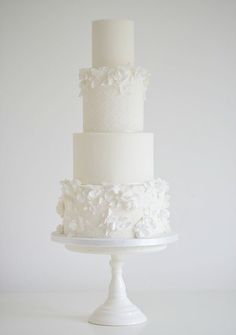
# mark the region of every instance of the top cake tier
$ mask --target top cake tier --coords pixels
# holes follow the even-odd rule
[[[99,20],[93,21],[92,30],[92,67],[100,67],[105,66],[114,67],[124,65],[134,65],[134,22],[129,20]]]
[[[89,68],[80,69],[80,82],[81,94],[83,102],[83,130],[86,132],[139,132],[143,131],[144,100],[149,78],[149,73],[145,70],[139,67],[134,67],[134,25],[133,21],[125,20],[99,20],[93,22],[92,31],[92,50],[93,66]]]

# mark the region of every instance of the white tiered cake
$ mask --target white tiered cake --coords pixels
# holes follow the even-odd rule
[[[80,79],[81,95],[83,99],[83,133],[74,134],[74,177],[72,181],[66,180],[62,182],[62,195],[59,200],[57,210],[63,220],[62,224],[58,226],[57,231],[67,236],[104,238],[151,238],[170,231],[168,222],[169,214],[168,209],[169,205],[168,186],[166,182],[160,179],[153,179],[153,133],[143,133],[143,110],[145,94],[149,79],[149,75],[144,69],[134,66],[134,25],[132,21],[126,20],[101,20],[93,22],[92,31],[92,51],[93,67],[80,70]]]

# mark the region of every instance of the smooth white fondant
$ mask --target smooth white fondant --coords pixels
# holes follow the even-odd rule
[[[63,233],[67,236],[94,237],[125,238],[143,238],[157,236],[170,231],[168,220],[169,220],[169,213],[168,209],[169,205],[168,185],[165,181],[159,179],[137,184],[112,185],[108,184],[98,185],[83,185],[77,180],[70,181],[66,180],[62,182],[62,194],[57,206],[57,211],[63,220],[62,224],[58,228],[58,233]]]
[[[153,133],[81,133],[79,134],[74,134],[74,179],[78,179],[84,184],[100,184],[104,182],[112,184],[138,183],[153,179]]]
[[[130,64],[134,65],[134,22],[129,20],[99,20],[93,21],[92,28],[92,63],[94,67],[103,66],[116,66]]]

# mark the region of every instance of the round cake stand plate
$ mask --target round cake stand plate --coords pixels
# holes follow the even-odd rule
[[[68,250],[81,253],[100,254],[106,254],[111,255],[110,266],[111,264],[111,279],[108,297],[104,304],[97,308],[89,318],[89,322],[94,324],[106,326],[123,326],[140,324],[148,320],[141,310],[128,299],[126,292],[126,287],[123,278],[122,270],[123,264],[123,257],[128,254],[154,252],[162,250],[166,248],[168,244],[175,242],[178,238],[178,234],[170,234],[162,235],[158,237],[150,239],[105,239],[89,238],[67,237],[62,234],[60,234],[56,233],[52,233],[51,237],[54,242],[63,243]]]

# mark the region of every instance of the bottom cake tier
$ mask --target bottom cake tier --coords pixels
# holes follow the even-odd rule
[[[62,193],[57,206],[57,212],[62,218],[62,223],[57,228],[57,232],[69,237],[109,238],[150,238],[161,234],[170,232],[169,221],[169,204],[168,185],[163,179],[159,179],[137,184],[122,184],[116,185],[112,184],[88,185],[81,184],[79,180],[66,180],[61,182],[62,188]]]

